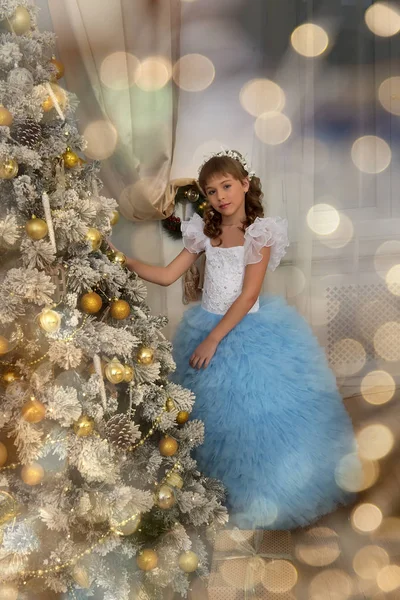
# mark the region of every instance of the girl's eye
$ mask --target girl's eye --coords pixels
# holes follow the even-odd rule
[[[229,188],[232,186],[230,184],[226,184],[225,187],[225,188]]]
[[[211,191],[210,191],[209,190],[208,195],[211,195],[215,192]]]

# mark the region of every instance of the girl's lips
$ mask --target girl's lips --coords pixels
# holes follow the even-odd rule
[[[224,204],[220,206],[220,209],[228,208],[227,207],[231,204],[229,203],[225,204]]]

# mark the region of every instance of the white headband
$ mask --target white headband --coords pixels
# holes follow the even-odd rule
[[[249,180],[250,180],[255,176],[255,172],[251,170],[251,168],[246,161],[240,154],[233,150],[223,150],[213,154],[208,157],[199,168],[199,174],[206,163],[212,158],[217,157],[221,157],[226,156],[235,160],[239,162],[243,167],[247,171]]]

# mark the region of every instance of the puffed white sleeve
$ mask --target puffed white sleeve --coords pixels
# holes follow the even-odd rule
[[[279,217],[273,218],[272,217],[262,218],[257,217],[254,223],[247,228],[245,234],[245,265],[259,263],[262,259],[262,255],[260,251],[264,247],[271,247],[271,252],[268,269],[275,270],[286,253],[286,249],[289,245],[287,230],[288,226],[287,220]]]
[[[187,221],[183,221],[181,224],[181,228],[184,246],[190,253],[197,254],[205,250],[206,237],[204,233],[204,220],[196,213]]]

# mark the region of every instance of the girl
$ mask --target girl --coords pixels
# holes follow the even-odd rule
[[[130,258],[127,265],[143,279],[166,286],[174,282],[186,272],[202,252],[206,252],[206,268],[202,302],[185,313],[174,340],[174,357],[177,367],[172,379],[195,393],[196,401],[192,415],[205,423],[205,442],[196,452],[195,458],[201,471],[222,481],[226,485],[231,522],[240,528],[287,529],[306,525],[354,498],[344,488],[343,481],[359,471],[352,425],[343,405],[324,355],[306,322],[280,298],[258,298],[267,268],[275,270],[288,247],[287,221],[279,218],[264,218],[260,180],[252,173],[241,155],[233,150],[213,155],[201,168],[198,181],[208,200],[203,219],[198,215],[181,224],[185,249],[166,268],[149,266]]]

